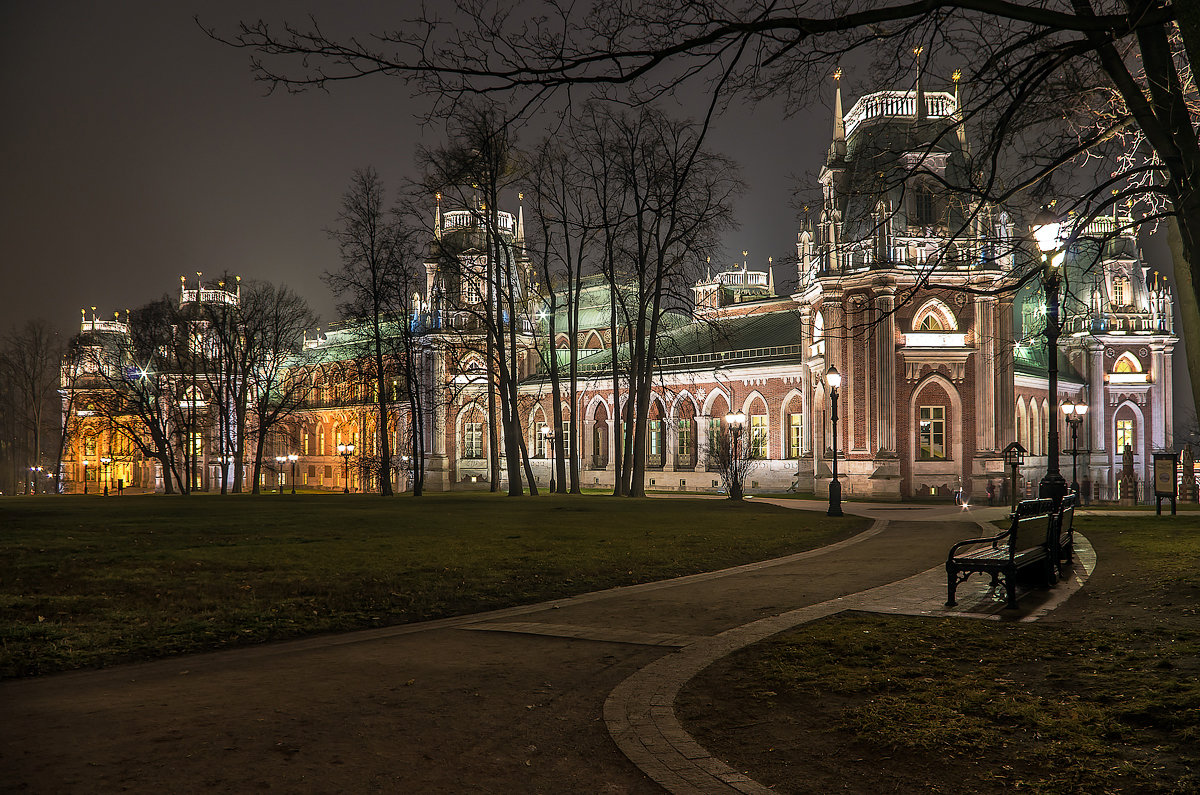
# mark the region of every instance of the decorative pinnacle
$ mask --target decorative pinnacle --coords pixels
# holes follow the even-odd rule
[[[919,57],[923,53],[924,47],[922,46],[914,47],[912,51],[915,56]]]
[[[835,81],[840,81],[843,73],[841,68],[839,66],[832,75]]]
[[[960,81],[962,77],[962,73],[960,69],[955,69],[951,76],[952,80],[956,84]]]

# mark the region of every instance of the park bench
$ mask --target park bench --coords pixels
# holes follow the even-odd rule
[[[990,574],[993,589],[1003,578],[1008,608],[1016,608],[1015,587],[1017,574],[1029,568],[1040,571],[1046,585],[1053,585],[1059,552],[1058,518],[1053,509],[1053,499],[1035,499],[1020,502],[1011,516],[1009,529],[995,536],[965,540],[952,545],[948,555],[946,565],[948,584],[947,606],[956,606],[955,595],[957,586],[975,573]]]
[[[1073,521],[1076,508],[1079,502],[1079,496],[1075,494],[1069,494],[1062,499],[1056,523],[1057,528],[1056,539],[1056,561],[1059,579],[1064,579],[1073,562]]]

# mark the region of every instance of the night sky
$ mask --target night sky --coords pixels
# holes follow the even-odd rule
[[[306,297],[325,321],[336,318],[335,302],[319,276],[337,265],[336,250],[323,231],[334,224],[341,196],[355,168],[373,165],[391,186],[414,174],[413,158],[417,144],[437,145],[443,131],[420,126],[415,116],[425,107],[400,80],[376,77],[294,96],[281,91],[269,97],[252,79],[246,53],[207,39],[192,18],[232,34],[239,19],[298,20],[311,11],[329,33],[368,33],[418,14],[419,3],[357,3],[350,11],[333,2],[179,2],[49,3],[21,0],[0,4],[0,94],[5,120],[0,135],[4,166],[0,228],[4,266],[0,329],[40,316],[68,334],[77,329],[80,308],[96,305],[102,314],[134,307],[177,288],[179,275],[234,273],[288,284]],[[794,254],[796,221],[790,195],[819,164],[829,142],[829,110],[819,105],[809,114],[785,120],[777,107],[727,113],[711,138],[712,147],[740,161],[749,190],[738,205],[739,230],[727,235],[725,261],[734,262],[748,248],[752,266]],[[781,289],[795,277],[780,266],[775,273]],[[531,145],[539,132],[527,128],[520,140]],[[697,118],[702,106],[684,109]]]

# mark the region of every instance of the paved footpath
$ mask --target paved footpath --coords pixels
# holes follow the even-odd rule
[[[283,792],[566,793],[738,792],[764,790],[707,755],[674,721],[674,694],[691,676],[726,653],[791,626],[848,608],[946,616],[943,560],[951,542],[980,534],[978,522],[1001,517],[1005,511],[847,505],[877,520],[869,530],[838,544],[772,561],[484,614],[4,683],[0,685],[0,790],[38,792],[238,792],[270,789]],[[961,586],[957,615],[999,618],[1001,605],[982,592],[985,580]],[[1050,609],[1079,585],[1079,578],[1048,591],[1025,594],[1014,618],[1030,620]],[[1081,540],[1079,574],[1091,570],[1090,548]],[[786,507],[822,509],[821,504],[779,499]]]

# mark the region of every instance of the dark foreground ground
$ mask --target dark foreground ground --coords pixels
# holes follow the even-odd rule
[[[678,705],[684,725],[705,746],[739,770],[779,792],[897,792],[1200,793],[1200,572],[1200,519],[1115,516],[1084,519],[1078,525],[1096,548],[1098,566],[1082,591],[1037,623],[975,621],[847,613],[825,619],[746,649],[713,665],[686,688]]]

